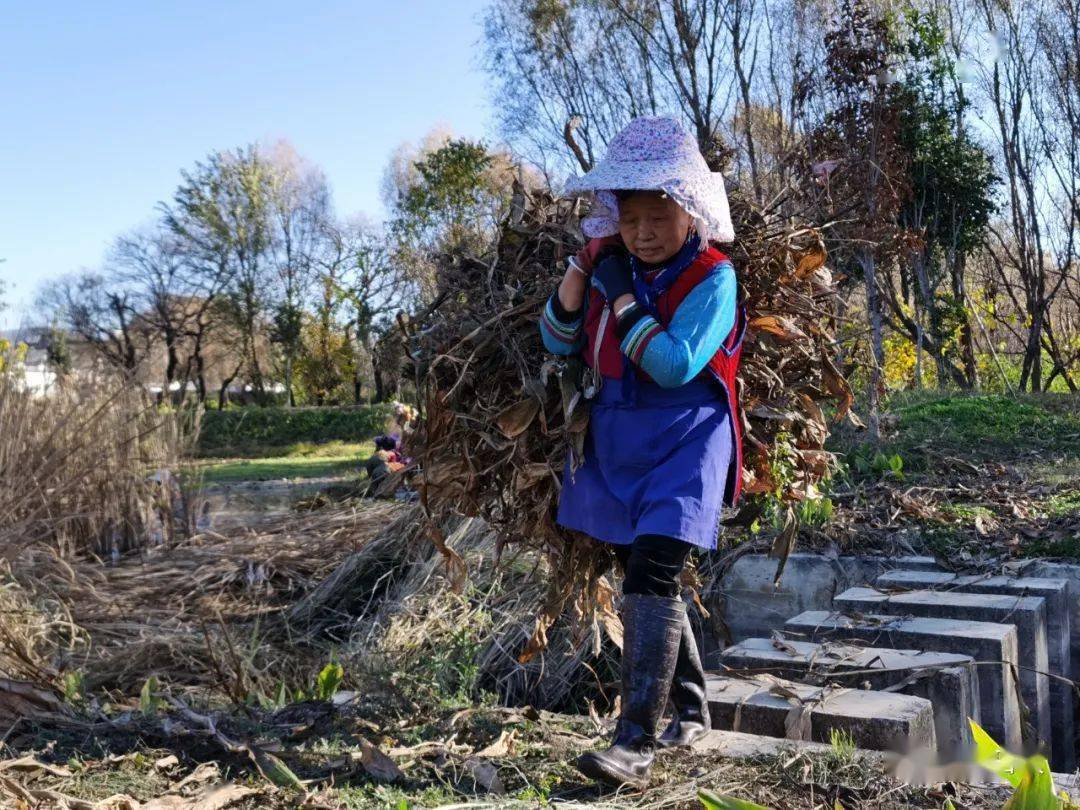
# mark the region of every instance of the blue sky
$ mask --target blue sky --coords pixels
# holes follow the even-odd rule
[[[35,3],[7,2],[0,31],[0,231],[0,272],[10,310],[0,314],[0,326],[18,326],[42,279],[98,264],[114,236],[153,217],[155,203],[172,195],[181,171],[213,150],[258,141],[290,140],[300,153],[323,167],[333,188],[339,212],[383,216],[378,190],[384,165],[397,144],[417,140],[437,124],[471,137],[491,137],[487,85],[479,63],[483,0],[310,0],[306,3],[271,0],[187,0],[181,3],[106,0]]]

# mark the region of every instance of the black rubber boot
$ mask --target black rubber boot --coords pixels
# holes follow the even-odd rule
[[[656,732],[668,699],[681,641],[685,604],[681,599],[635,594],[624,597],[622,613],[624,632],[621,666],[621,713],[611,745],[606,751],[584,753],[577,759],[577,767],[586,776],[616,787],[627,785],[642,788],[647,785],[657,743]]]
[[[712,727],[706,692],[706,679],[689,615],[684,614],[680,644],[670,696],[673,707],[672,721],[656,743],[661,747],[679,747],[688,746]]]

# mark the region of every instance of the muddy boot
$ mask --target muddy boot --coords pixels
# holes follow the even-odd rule
[[[624,638],[621,665],[621,713],[611,746],[605,751],[585,753],[577,759],[577,767],[586,776],[616,787],[626,785],[642,788],[647,785],[657,743],[656,731],[667,703],[681,642],[685,605],[681,599],[644,595],[627,595],[623,601]]]
[[[682,625],[681,640],[670,696],[674,711],[671,722],[656,743],[661,747],[678,747],[687,746],[711,728],[711,722],[706,692],[706,680],[689,615],[684,614]]]

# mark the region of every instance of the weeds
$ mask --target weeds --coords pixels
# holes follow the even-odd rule
[[[830,730],[830,744],[831,752],[834,758],[838,763],[845,764],[849,763],[854,757],[856,750],[856,744],[850,732],[840,729],[834,728]]]

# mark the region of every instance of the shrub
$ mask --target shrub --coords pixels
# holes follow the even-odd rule
[[[386,430],[392,417],[392,406],[387,403],[358,408],[306,408],[254,407],[207,411],[203,417],[198,448],[200,456],[222,455],[229,451],[255,446],[261,447],[306,442],[318,443],[336,440],[347,442],[363,442]]]

